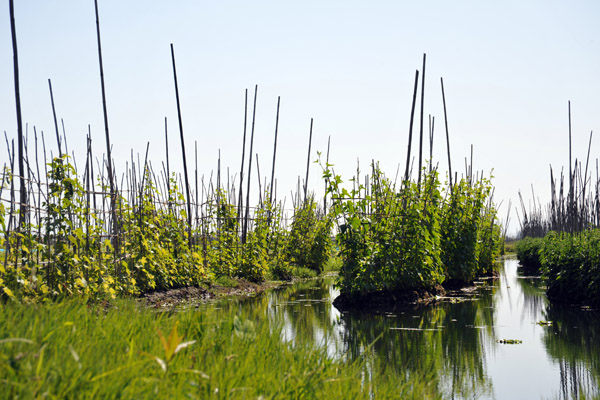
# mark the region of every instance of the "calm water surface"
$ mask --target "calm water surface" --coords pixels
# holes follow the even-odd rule
[[[573,307],[548,303],[539,279],[519,276],[517,260],[504,260],[499,279],[481,282],[481,288],[462,299],[453,299],[425,307],[411,307],[387,312],[371,313],[339,312],[331,303],[338,293],[333,287],[334,278],[325,278],[296,284],[270,291],[256,298],[213,305],[217,307],[243,307],[264,314],[274,323],[282,324],[284,339],[295,341],[310,340],[326,346],[331,356],[352,359],[366,354],[369,373],[400,373],[405,374],[431,372],[445,398],[546,399],[567,399],[599,395],[600,367],[600,312],[586,311]],[[522,344],[500,344],[501,339],[520,339]],[[539,321],[552,321],[552,326],[538,325]]]

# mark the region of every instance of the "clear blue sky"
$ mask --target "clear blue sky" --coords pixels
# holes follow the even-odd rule
[[[255,145],[263,175],[270,173],[277,97],[281,96],[280,136],[276,173],[280,198],[295,187],[298,175],[304,176],[310,117],[315,118],[313,150],[325,151],[329,134],[332,142],[331,157],[337,172],[349,179],[359,158],[365,170],[371,159],[379,160],[383,169],[393,178],[398,163],[404,165],[415,68],[421,70],[422,54],[427,53],[425,113],[436,116],[435,160],[446,169],[442,105],[439,78],[443,75],[448,106],[453,165],[461,173],[473,143],[475,169],[494,172],[497,202],[516,201],[519,188],[530,198],[532,183],[543,203],[549,199],[549,165],[568,168],[567,101],[572,100],[574,157],[584,158],[591,129],[600,133],[600,24],[600,4],[596,1],[306,1],[293,3],[277,1],[135,1],[99,0],[109,120],[118,174],[122,173],[131,149],[142,154],[150,140],[150,157],[156,169],[164,159],[164,116],[169,117],[171,163],[181,169],[169,43],[175,46],[189,165],[193,163],[193,142],[199,141],[199,173],[207,175],[216,167],[218,150],[233,175],[240,167],[244,89],[259,85]],[[92,126],[95,153],[99,158],[104,150],[102,114],[96,44],[93,0],[15,1],[24,122],[45,132],[48,144],[56,148],[47,79],[52,79],[57,112],[65,121],[70,148],[83,158],[88,123]],[[4,0],[0,15],[0,130],[16,138],[16,125],[8,1]],[[311,165],[310,186],[322,191],[319,169]],[[592,160],[600,155],[600,136],[593,142]],[[7,162],[6,148],[2,145],[0,163]]]

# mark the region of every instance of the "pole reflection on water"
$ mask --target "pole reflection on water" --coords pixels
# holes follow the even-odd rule
[[[473,296],[451,297],[429,306],[407,306],[393,310],[373,312],[340,312],[330,303],[339,293],[333,286],[334,278],[330,277],[302,282],[269,291],[255,298],[227,302],[228,306],[244,308],[251,311],[258,319],[267,317],[274,326],[280,324],[284,340],[297,344],[312,342],[327,347],[330,357],[364,361],[365,379],[374,374],[399,374],[408,378],[428,376],[445,398],[486,398],[509,399],[552,398],[566,399],[600,395],[598,384],[600,380],[600,311],[583,311],[575,307],[549,303],[542,288],[540,279],[519,276],[517,260],[508,259],[503,262],[499,279],[482,281]],[[518,339],[522,344],[500,344],[499,339]],[[551,326],[539,325],[539,321],[552,321]]]

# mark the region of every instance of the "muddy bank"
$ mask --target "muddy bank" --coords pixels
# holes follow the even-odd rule
[[[419,306],[424,306],[438,302],[451,302],[453,303],[470,300],[476,297],[478,290],[484,287],[488,287],[487,281],[497,279],[499,274],[495,273],[487,276],[479,277],[477,281],[467,282],[455,280],[447,281],[443,285],[437,285],[433,288],[429,289],[413,289],[381,291],[352,296],[341,294],[333,300],[333,304],[339,311],[391,311],[403,308]]]
[[[372,292],[360,295],[349,296],[345,294],[341,294],[333,300],[333,304],[339,311],[358,310],[389,310],[398,307],[417,305],[425,305],[435,301],[439,297],[445,296],[446,292],[442,285],[437,285],[433,288],[429,289],[415,289]]]
[[[186,287],[161,291],[152,292],[142,295],[141,301],[148,306],[155,308],[169,308],[186,305],[187,306],[206,302],[224,297],[247,297],[254,296],[266,290],[280,286],[287,283],[281,282],[273,282],[255,283],[242,279],[236,279],[234,284],[230,286],[224,286],[217,283],[208,284],[202,287]]]

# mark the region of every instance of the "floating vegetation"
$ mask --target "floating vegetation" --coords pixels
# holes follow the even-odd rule
[[[501,339],[496,341],[496,342],[502,344],[520,344],[524,343],[520,340],[516,339]]]
[[[391,327],[388,329],[393,330],[412,331],[440,331],[443,329],[435,328],[413,328],[395,327]]]

